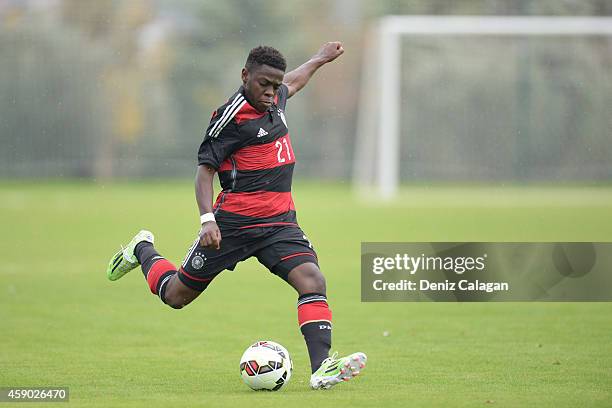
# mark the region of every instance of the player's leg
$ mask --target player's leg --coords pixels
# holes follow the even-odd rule
[[[143,273],[152,293],[158,295],[163,302],[173,308],[179,309],[190,303],[202,293],[219,273],[226,269],[233,269],[237,263],[251,256],[253,250],[245,251],[250,241],[249,239],[232,236],[229,232],[224,239],[220,250],[205,248],[199,245],[199,237],[194,241],[179,269],[157,252],[153,244],[154,238],[151,232],[143,230],[138,233],[129,243],[112,257],[108,265],[107,274],[109,280],[117,280],[130,271],[141,265]]]
[[[337,353],[328,358],[331,345],[332,321],[332,314],[327,302],[325,280],[317,264],[302,259],[303,263],[292,268],[287,275],[287,281],[298,293],[298,319],[301,331],[306,342],[311,362],[312,374],[310,382],[311,387],[315,389],[327,389],[343,381],[347,381],[358,375],[365,366],[367,359],[366,354],[359,352],[338,359]],[[283,261],[275,268],[282,269]]]
[[[328,357],[332,342],[332,313],[327,303],[325,279],[318,266],[312,262],[305,262],[296,266],[286,265],[281,261],[280,265],[276,265],[274,269],[277,273],[282,273],[281,269],[289,269],[286,280],[298,293],[297,309],[298,323],[305,340],[310,357],[311,369],[313,373],[319,369],[323,361]]]
[[[245,251],[245,247],[248,242],[241,238],[237,238],[228,234],[223,241],[221,250],[202,247],[198,236],[189,249],[184,260],[178,269],[158,254],[154,247],[152,242],[144,241],[139,243],[135,248],[135,253],[146,277],[152,292],[159,295],[162,301],[175,309],[179,309],[190,303],[201,294],[220,273],[226,269],[233,270],[237,263],[251,256],[250,251]]]
[[[162,302],[175,309],[180,309],[189,304],[202,293],[202,290],[198,291],[187,286],[179,279],[179,273],[177,268],[170,262],[159,254],[154,247],[152,242],[142,241],[136,245],[134,253],[141,267],[143,273],[152,293],[158,295]]]
[[[365,366],[366,356],[362,353],[355,353],[349,356],[338,359],[335,355],[330,358],[329,353],[332,337],[332,314],[327,301],[325,279],[318,265],[317,256],[310,242],[299,228],[286,228],[282,233],[284,241],[275,242],[259,251],[256,255],[259,261],[274,273],[289,283],[298,292],[298,321],[308,349],[312,370],[311,387],[317,389],[328,388],[342,381],[346,381],[359,374],[360,370]]]
[[[142,230],[123,248],[112,257],[107,270],[107,277],[113,281],[120,278],[140,265],[145,278],[152,293],[159,296],[162,301],[173,308],[180,309],[195,299],[201,292],[188,287],[179,280],[177,268],[157,252],[153,245],[154,237],[150,231]]]
[[[313,373],[318,369],[323,361],[328,357],[331,346],[332,328],[332,313],[327,303],[325,278],[316,264],[309,261],[295,266],[289,266],[290,270],[287,274],[287,281],[298,293],[297,311],[299,325],[308,349],[311,362],[311,369]],[[277,265],[275,270],[279,273],[281,268],[287,268],[287,265]]]
[[[274,235],[275,239],[283,239],[283,241],[274,242],[264,247],[256,253],[258,260],[272,272],[290,284],[298,293],[297,311],[299,325],[307,346],[310,358],[312,372],[316,371],[328,356],[331,347],[332,315],[327,303],[325,279],[317,264],[317,256],[311,244],[299,228],[283,228]]]
[[[302,260],[305,263],[298,264],[289,271],[287,275],[287,281],[297,292],[299,297],[312,293],[316,293],[325,296],[326,292],[326,282],[324,277],[317,264],[313,263],[311,259],[306,258]]]
[[[169,280],[166,285],[163,297],[160,293],[160,298],[163,298],[163,302],[175,309],[180,309],[189,304],[202,293],[202,291],[198,291],[191,288],[182,283],[177,274],[174,274]]]

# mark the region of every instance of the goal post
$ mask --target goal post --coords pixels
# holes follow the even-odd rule
[[[353,159],[353,185],[358,192],[375,193],[379,199],[391,199],[397,192],[400,181],[401,72],[401,40],[403,36],[433,37],[482,36],[612,36],[612,17],[569,17],[523,16],[492,17],[486,16],[385,16],[370,28],[364,48],[357,131],[357,137]]]

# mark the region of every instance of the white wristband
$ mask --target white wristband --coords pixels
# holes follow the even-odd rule
[[[210,213],[202,214],[200,217],[201,224],[204,224],[205,222],[214,221],[216,222],[214,215],[211,211]]]

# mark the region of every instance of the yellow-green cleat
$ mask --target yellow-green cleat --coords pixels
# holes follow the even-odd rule
[[[337,352],[330,357],[323,361],[322,365],[316,372],[312,374],[310,381],[310,385],[312,389],[328,389],[344,381],[348,381],[358,375],[365,368],[367,357],[363,352],[357,352],[345,357],[337,358]]]
[[[132,239],[124,249],[124,247],[114,255],[109,262],[107,269],[107,276],[109,280],[114,281],[119,279],[127,273],[140,265],[134,253],[136,245],[144,241],[154,244],[154,236],[150,231],[144,230],[140,230]]]

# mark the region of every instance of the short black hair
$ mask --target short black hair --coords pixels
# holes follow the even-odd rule
[[[245,66],[249,70],[258,65],[267,65],[280,70],[284,72],[286,69],[286,62],[284,56],[279,51],[272,47],[268,46],[259,46],[252,49],[249,53]]]

